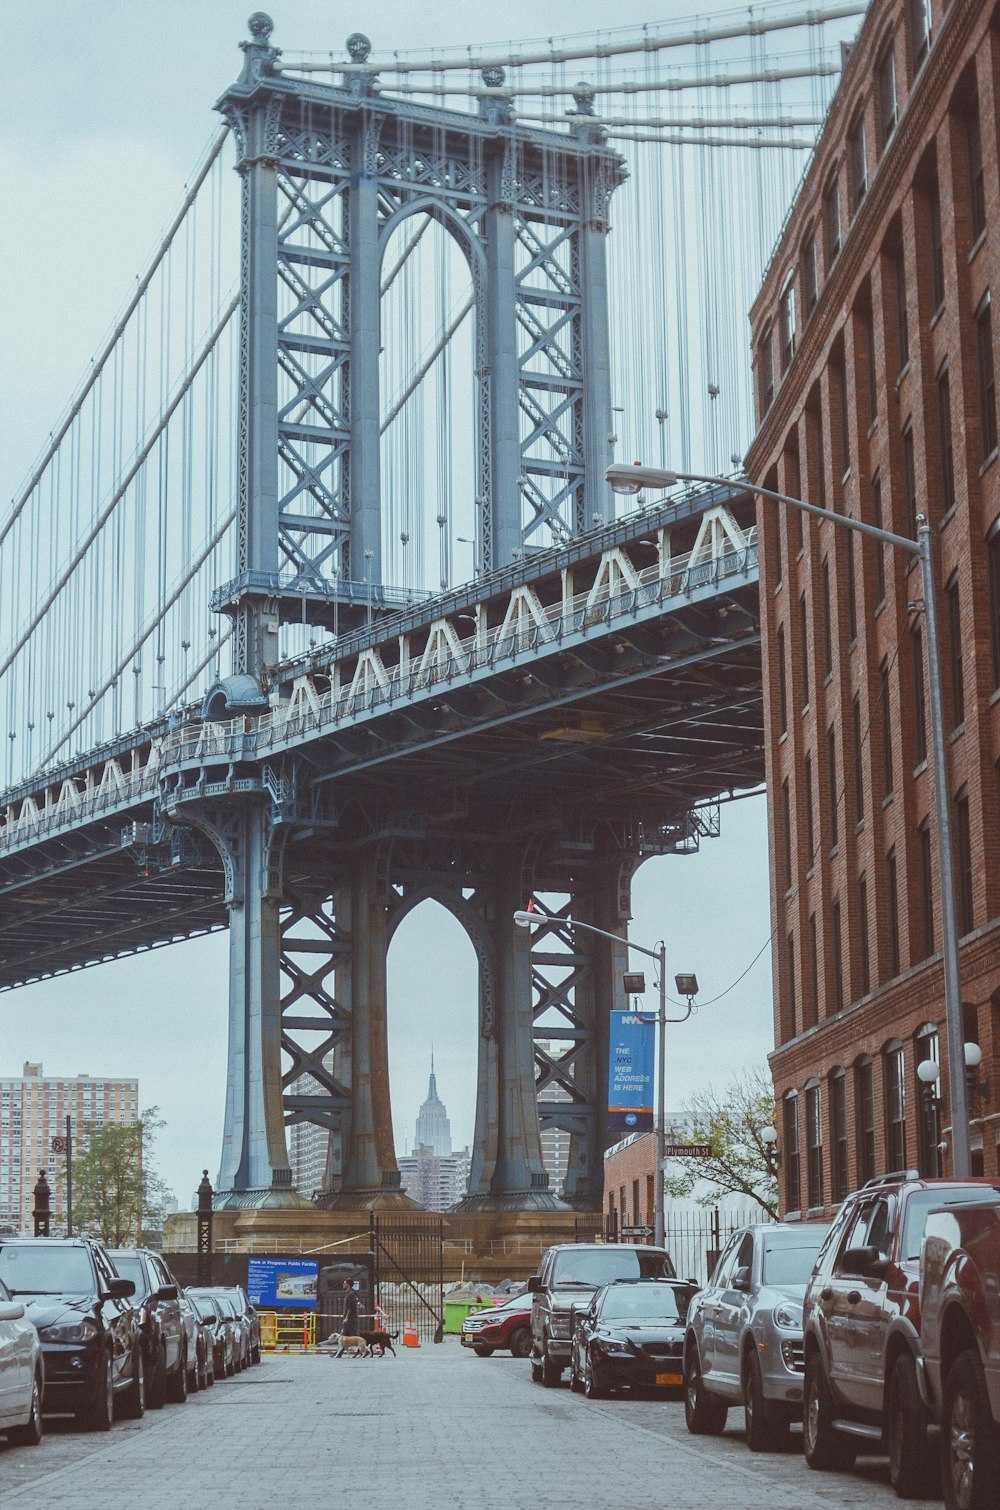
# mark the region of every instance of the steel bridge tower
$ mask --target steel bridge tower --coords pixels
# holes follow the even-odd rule
[[[382,257],[393,229],[408,216],[431,216],[455,238],[468,260],[474,290],[478,557],[484,574],[614,517],[605,477],[612,443],[606,261],[609,200],[625,171],[578,98],[579,118],[567,133],[518,127],[503,93],[482,99],[475,115],[380,96],[363,35],[348,38],[351,63],[337,87],[284,78],[266,14],[250,18],[243,72],[217,105],[235,133],[242,186],[238,551],[237,576],[215,601],[235,625],[236,673],[208,694],[206,717],[260,712],[274,696],[279,623],[296,619],[329,626],[400,606],[401,594],[383,580],[381,555],[379,346]],[[332,1132],[325,1204],[370,1205],[402,1200],[391,1129],[386,1031],[386,951],[401,917],[425,897],[436,897],[458,917],[476,946],[480,967],[478,1106],[469,1204],[494,1209],[557,1207],[542,1162],[539,1121],[559,1123],[573,1133],[566,1199],[593,1208],[601,1200],[607,1011],[620,1000],[624,945],[580,945],[567,927],[570,913],[624,933],[635,853],[600,839],[553,929],[569,949],[554,956],[513,926],[512,913],[547,877],[545,857],[529,839],[467,840],[460,864],[453,839],[393,840],[398,821],[350,855],[319,843],[277,777],[253,791],[186,803],[171,816],[206,835],[223,858],[230,926],[229,1066],[218,1202],[222,1206],[294,1205],[284,1126],[304,1119]],[[535,1019],[554,1004],[570,1022],[559,1054],[536,1051]],[[484,84],[502,86],[503,69],[485,69]]]

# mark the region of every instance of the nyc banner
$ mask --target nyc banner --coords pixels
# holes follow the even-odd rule
[[[649,1131],[653,1128],[653,1075],[655,1022],[628,1011],[611,1011],[608,1106],[608,1130],[618,1138],[634,1132]]]

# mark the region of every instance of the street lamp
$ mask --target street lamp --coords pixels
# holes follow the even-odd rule
[[[658,965],[658,989],[657,1104],[655,1127],[656,1151],[656,1178],[654,1182],[654,1243],[663,1248],[665,1240],[664,1187],[665,1137],[665,1027],[668,1022],[683,1022],[689,1018],[693,1009],[693,996],[697,989],[697,979],[693,976],[683,977],[686,982],[693,984],[693,990],[688,999],[687,1010],[681,1018],[666,1018],[666,946],[662,940],[654,950],[579,919],[573,919],[571,925],[612,941],[656,960]],[[549,922],[548,914],[531,910],[518,910],[513,915],[515,924],[523,929]]]
[[[775,1176],[780,1163],[780,1156],[777,1149],[778,1137],[777,1128],[772,1124],[768,1124],[761,1129],[759,1138],[764,1146],[764,1155],[769,1175]]]
[[[708,484],[738,492],[750,492],[877,539],[920,559],[926,638],[926,655],[940,883],[945,1012],[954,1173],[957,1178],[971,1177],[968,1100],[963,1045],[964,1034],[960,984],[957,913],[954,885],[947,749],[942,696],[940,643],[933,565],[932,531],[925,515],[917,515],[917,540],[750,482],[646,467],[639,463],[631,466],[616,464],[607,468],[606,479],[614,491],[634,495],[646,487],[669,489],[680,482]]]

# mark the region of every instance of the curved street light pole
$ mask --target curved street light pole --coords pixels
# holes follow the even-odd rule
[[[964,1027],[962,1011],[947,750],[942,695],[940,640],[935,587],[932,530],[925,515],[917,515],[918,531],[915,540],[751,482],[669,470],[616,464],[607,469],[606,479],[614,491],[634,494],[647,487],[667,489],[682,483],[701,483],[726,488],[733,492],[750,492],[876,539],[919,558],[922,584],[937,836],[949,1093],[951,1118],[953,1173],[958,1179],[971,1176],[968,1099],[964,1058]]]

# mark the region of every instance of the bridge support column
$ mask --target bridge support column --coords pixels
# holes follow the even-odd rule
[[[380,340],[380,260],[378,230],[378,190],[375,159],[377,121],[367,119],[354,142],[355,159],[348,204],[350,256],[349,292],[350,306],[350,446],[348,459],[351,523],[348,574],[354,581],[377,585],[382,581],[381,554],[379,358]]]
[[[595,520],[610,522],[614,517],[614,496],[605,479],[606,470],[613,460],[610,349],[608,310],[606,239],[607,222],[591,220],[582,227],[579,236],[580,283],[584,293],[580,314],[583,376],[583,436],[584,462],[583,517],[576,520],[576,531],[582,532],[592,528]],[[590,194],[593,199],[596,191],[591,187]]]
[[[511,143],[507,140],[492,153],[487,164],[489,205],[484,224],[486,259],[486,310],[489,396],[488,435],[482,438],[489,449],[490,498],[492,558],[484,562],[485,569],[509,565],[522,547],[521,498],[518,480],[521,472],[520,425],[515,266],[516,227],[513,200],[514,178]]]

